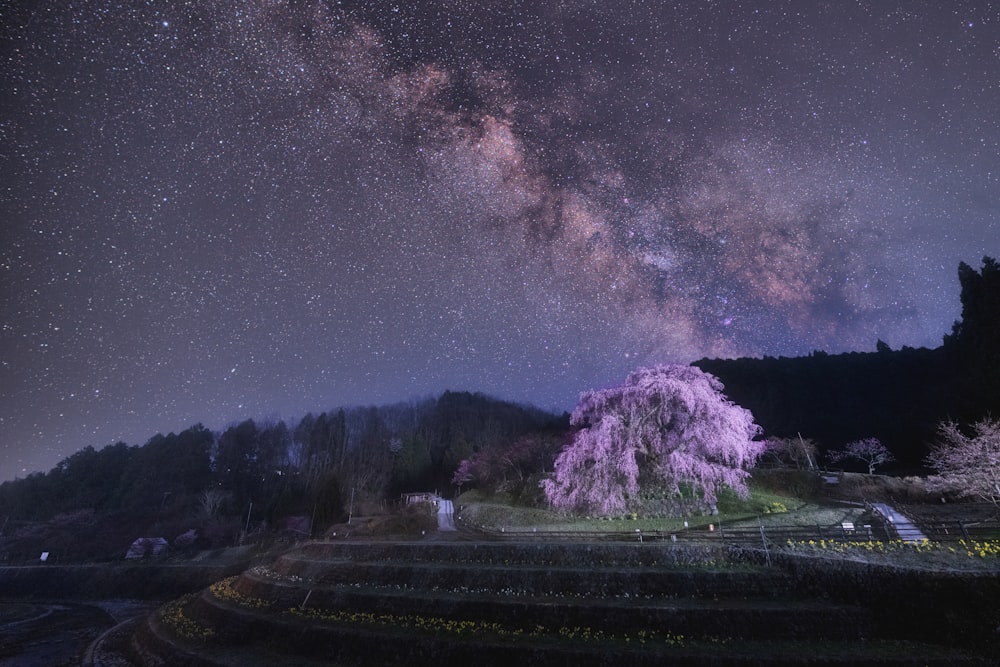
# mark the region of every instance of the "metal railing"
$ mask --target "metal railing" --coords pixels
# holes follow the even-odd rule
[[[701,527],[672,530],[656,530],[644,529],[605,531],[515,529],[495,529],[465,525],[461,529],[487,539],[502,540],[533,540],[538,539],[572,541],[644,542],[686,542],[695,543],[762,544],[774,545],[811,540],[848,541],[882,539],[879,528],[866,525],[854,527],[842,524],[825,526],[740,526],[728,527],[722,524],[710,524],[709,528]]]

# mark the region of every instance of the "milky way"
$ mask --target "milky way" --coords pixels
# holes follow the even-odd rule
[[[580,391],[617,382],[636,366],[708,358],[873,350],[879,338],[893,346],[936,347],[959,313],[957,266],[1000,254],[1000,2],[520,2],[146,1],[24,2],[0,1],[2,29],[0,148],[0,480],[48,468],[83,445],[132,444],[200,422],[213,429],[246,417],[292,417],[341,405],[380,404],[463,388],[558,410],[571,409]]]

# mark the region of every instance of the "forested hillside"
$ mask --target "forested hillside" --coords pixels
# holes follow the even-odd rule
[[[798,435],[818,441],[822,449],[833,449],[860,438],[877,437],[894,452],[900,470],[920,467],[941,421],[950,419],[966,425],[988,414],[1000,415],[1000,264],[987,256],[979,273],[965,263],[959,264],[962,316],[939,348],[892,350],[880,340],[876,352],[830,355],[818,351],[807,357],[719,360],[700,360],[694,364],[724,381],[728,397],[751,411],[767,435],[786,437]]]
[[[48,471],[0,484],[0,556],[21,544],[45,542],[50,550],[74,551],[78,556],[121,552],[138,535],[166,536],[170,541],[187,532],[191,548],[232,544],[244,530],[289,528],[312,531],[343,519],[349,510],[382,505],[408,490],[450,492],[450,479],[460,461],[482,448],[496,446],[526,434],[565,429],[565,419],[533,408],[465,392],[445,392],[441,397],[380,407],[343,408],[304,417],[294,422],[246,420],[215,433],[198,424],[178,434],[156,435],[141,447],[118,443],[99,450],[87,446]]]

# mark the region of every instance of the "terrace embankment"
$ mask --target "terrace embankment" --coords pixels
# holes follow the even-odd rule
[[[232,665],[297,664],[414,665],[474,663],[478,665],[659,665],[666,661],[696,665],[854,664],[917,665],[989,664],[996,655],[996,606],[978,607],[1000,594],[996,576],[919,574],[826,561],[776,558],[767,566],[755,552],[707,546],[660,544],[480,543],[458,542],[320,542],[307,544],[168,605],[154,613],[132,638],[132,660],[144,664]]]
[[[196,558],[181,560],[155,559],[68,564],[47,563],[34,565],[0,566],[0,597],[7,599],[84,600],[127,599],[163,600],[201,589],[220,579],[244,571],[254,563],[269,562],[282,550],[278,547],[259,548],[252,545],[202,552]]]
[[[198,590],[247,566],[231,566],[178,564],[170,565],[158,564],[128,565],[117,563],[20,567],[0,567],[0,593],[5,598],[61,599],[103,599],[122,598],[145,599],[167,599],[194,590]]]

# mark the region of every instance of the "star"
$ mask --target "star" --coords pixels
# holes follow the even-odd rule
[[[0,479],[50,466],[83,446],[144,440],[200,422],[215,430],[246,417],[305,414],[344,405],[382,404],[451,389],[477,391],[562,412],[586,389],[610,385],[638,366],[719,357],[872,350],[879,338],[898,346],[935,347],[960,313],[955,266],[997,253],[997,63],[998,21],[992,3],[904,9],[818,1],[789,11],[783,2],[751,8],[724,3],[472,3],[268,2],[151,0],[136,6],[95,0],[81,8],[14,1],[5,12],[0,174]]]

